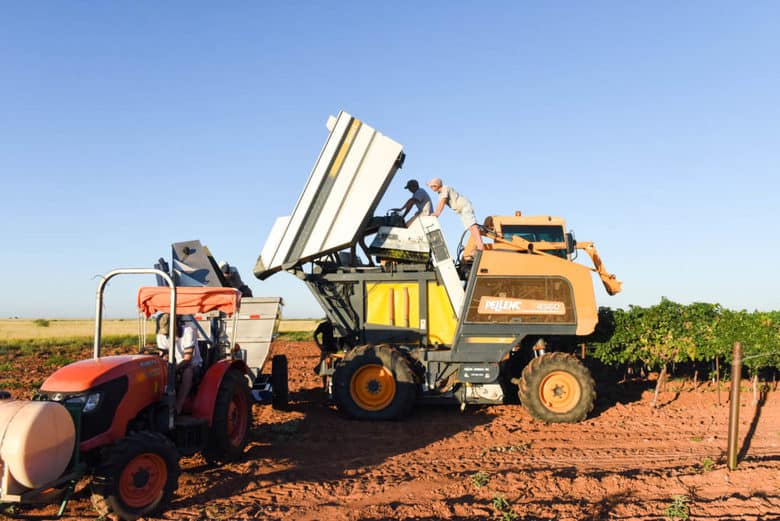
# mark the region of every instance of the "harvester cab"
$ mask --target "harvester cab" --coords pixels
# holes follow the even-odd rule
[[[572,352],[594,330],[598,318],[592,274],[596,272],[610,295],[619,291],[621,283],[605,269],[592,243],[577,243],[562,219],[550,216],[488,216],[480,230],[485,239],[485,251],[477,251],[468,243],[453,259],[436,217],[419,217],[407,228],[397,212],[375,216],[378,204],[404,160],[403,146],[343,111],[328,120],[329,135],[291,216],[276,219],[253,272],[262,280],[282,270],[293,274],[307,285],[330,321],[343,352],[325,356],[320,370],[339,409],[351,417],[366,419],[390,419],[405,415],[417,400],[455,399],[461,403],[502,403],[515,394],[533,416],[546,422],[575,422],[584,419],[594,406],[595,384],[588,370]],[[574,261],[579,248],[593,259],[594,269]]]
[[[220,340],[216,323],[239,312],[241,293],[235,288],[209,287],[176,287],[171,276],[160,269],[115,269],[102,278],[97,291],[94,348],[93,357],[61,367],[45,381],[32,401],[17,400],[0,403],[0,451],[1,461],[0,503],[40,502],[42,495],[62,501],[61,514],[77,482],[90,474],[95,506],[103,516],[111,512],[123,519],[134,519],[155,512],[170,500],[178,485],[180,456],[201,452],[210,462],[231,461],[241,456],[248,441],[252,416],[247,364],[236,350],[227,348]],[[102,343],[103,293],[109,279],[122,274],[156,275],[169,287],[144,287],[138,293],[138,309],[144,317],[160,312],[182,315],[206,314],[213,318],[215,325],[203,357],[205,361],[201,379],[193,386],[180,414],[175,408],[177,367],[174,341],[164,353],[123,354],[104,356]],[[175,321],[171,320],[166,334],[176,339]],[[139,340],[139,347],[145,348],[145,329]]]

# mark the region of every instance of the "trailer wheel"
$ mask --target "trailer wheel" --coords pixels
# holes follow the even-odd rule
[[[272,359],[271,384],[272,388],[272,407],[277,410],[287,410],[289,399],[288,376],[288,361],[285,355],[275,355]]]
[[[93,504],[101,515],[107,515],[108,511],[113,511],[120,519],[133,520],[153,513],[169,502],[178,486],[178,479],[180,474],[179,454],[174,444],[161,433],[143,432],[135,432],[120,440],[114,445],[104,450],[105,461],[99,466],[92,481],[93,496]]]
[[[229,369],[224,375],[217,394],[207,446],[203,453],[209,463],[233,461],[240,458],[248,441],[250,424],[252,419],[251,402],[251,393],[246,379],[242,373],[235,369]]]
[[[417,389],[412,369],[405,357],[396,349],[386,345],[374,346],[369,345],[353,350],[348,356],[336,369],[333,379],[335,401],[340,411],[353,418],[368,420],[387,420],[401,418],[410,412],[416,399]]]
[[[592,411],[595,401],[595,383],[589,371],[577,358],[569,354],[554,352],[535,358],[524,368],[519,385],[518,396],[521,402],[532,416],[547,423],[573,423],[581,421]]]

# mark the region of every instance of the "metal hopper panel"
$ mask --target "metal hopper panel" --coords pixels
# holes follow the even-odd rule
[[[347,248],[356,242],[358,234],[368,218],[372,215],[399,165],[399,160],[402,156],[402,146],[342,111],[329,128],[332,129],[294,210],[290,217],[278,219],[255,267],[255,275],[262,279],[281,269],[289,269],[332,252]]]

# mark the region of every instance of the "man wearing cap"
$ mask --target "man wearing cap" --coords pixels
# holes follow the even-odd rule
[[[426,191],[419,187],[418,181],[414,179],[410,179],[406,184],[404,188],[409,190],[413,196],[406,201],[400,210],[404,210],[402,217],[405,218],[413,206],[417,206],[417,211],[410,221],[406,223],[407,228],[418,216],[426,216],[431,214],[432,210],[432,202],[430,197]]]
[[[445,204],[459,215],[465,228],[469,230],[473,241],[477,250],[485,250],[478,227],[476,217],[471,202],[452,188],[451,186],[443,185],[442,178],[434,178],[428,182],[428,186],[435,192],[439,194],[440,199],[436,211],[430,215],[437,217],[441,214],[444,208]]]
[[[243,281],[240,276],[236,267],[230,265],[225,261],[220,262],[220,268],[224,278],[228,286],[239,290],[243,297],[252,297],[253,295],[252,290]]]

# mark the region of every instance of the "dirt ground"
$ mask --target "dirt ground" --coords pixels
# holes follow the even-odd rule
[[[309,342],[275,342],[271,350],[289,356],[291,411],[283,412],[256,405],[252,439],[243,462],[221,467],[208,467],[200,456],[183,459],[180,486],[172,504],[159,519],[376,520],[539,520],[780,519],[780,393],[772,391],[754,406],[751,393],[742,392],[740,412],[740,460],[736,471],[727,470],[728,392],[722,391],[720,405],[715,391],[705,385],[696,390],[672,382],[661,396],[659,409],[650,409],[652,392],[646,384],[601,385],[595,412],[584,422],[573,425],[546,425],[532,419],[519,405],[468,407],[461,413],[457,405],[418,406],[410,418],[395,422],[360,422],[344,419],[325,399],[320,380],[311,372],[319,357],[315,345]],[[66,513],[65,519],[97,518],[85,488],[77,492]],[[50,507],[43,509],[20,508],[17,515],[48,515],[55,511]]]

